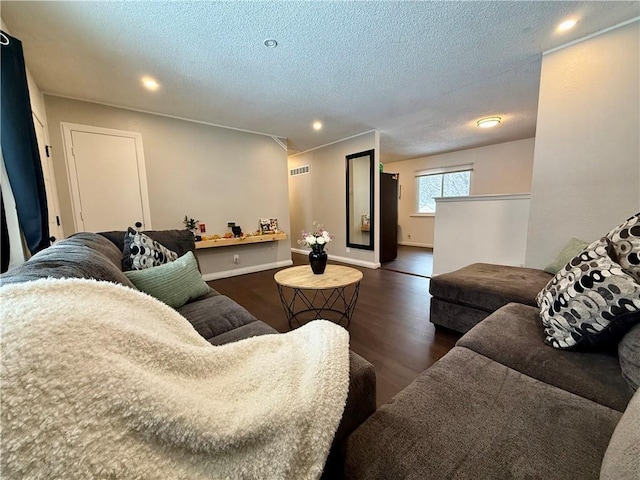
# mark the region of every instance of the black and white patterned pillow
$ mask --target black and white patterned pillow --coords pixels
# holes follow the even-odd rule
[[[177,253],[170,250],[148,236],[131,228],[130,227],[125,235],[123,257],[123,271],[135,270],[139,270],[161,265],[170,262],[175,261],[178,257]]]
[[[636,281],[640,283],[640,213],[637,213],[625,222],[608,233],[605,237],[611,241],[613,248],[612,256],[615,261],[620,264],[623,270],[630,275],[634,277]]]
[[[640,284],[609,256],[614,250],[611,240],[605,237],[590,245],[560,270],[536,297],[546,334],[546,342],[556,348],[567,349],[579,346],[592,345],[604,342],[624,332],[632,325],[640,320]]]

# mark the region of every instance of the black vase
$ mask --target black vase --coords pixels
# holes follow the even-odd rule
[[[314,274],[323,274],[325,270],[327,263],[328,256],[326,252],[313,250],[309,253],[309,257],[311,268]]]

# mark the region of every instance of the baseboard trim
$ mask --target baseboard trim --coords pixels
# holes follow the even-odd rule
[[[412,242],[400,241],[399,240],[398,245],[410,246],[428,248],[434,249],[432,244],[422,243]]]
[[[379,263],[372,262],[345,257],[337,256],[328,253],[328,259],[338,262],[373,269],[381,268],[381,264]],[[291,252],[300,254],[304,255],[308,255],[309,250],[298,249],[296,248],[291,248]]]
[[[275,262],[244,267],[235,269],[205,274],[202,275],[203,280],[209,281],[236,276],[278,268],[292,266],[293,264],[292,260],[285,260],[283,261]]]

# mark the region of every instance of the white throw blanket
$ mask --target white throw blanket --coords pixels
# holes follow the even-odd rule
[[[1,287],[1,442],[1,478],[217,479],[222,478],[302,479],[319,477],[345,405],[348,388],[348,333],[341,327],[326,321],[315,321],[290,333],[255,337],[224,346],[211,346],[175,311],[147,295],[119,285],[82,279],[47,279]]]

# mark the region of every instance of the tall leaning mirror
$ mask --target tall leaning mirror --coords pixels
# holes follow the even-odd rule
[[[374,191],[374,150],[369,150],[346,156],[346,217],[347,247],[369,250],[374,250]]]

